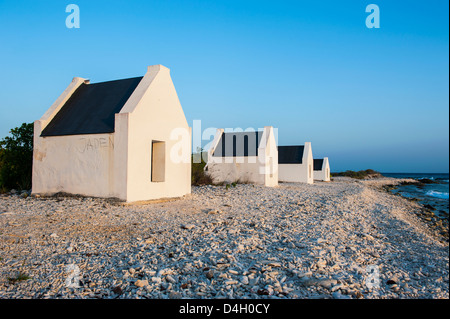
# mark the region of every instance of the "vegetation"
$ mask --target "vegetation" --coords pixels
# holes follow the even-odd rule
[[[212,181],[211,177],[205,173],[204,168],[206,164],[207,163],[203,160],[203,156],[199,156],[201,157],[201,162],[199,163],[194,163],[193,159],[195,158],[195,155],[192,155],[191,163],[192,165],[191,184],[195,186],[206,185],[214,184],[212,182]],[[197,153],[197,156],[204,154],[200,150],[200,154]]]
[[[25,189],[27,190],[31,188],[32,172],[33,144],[33,123],[23,123],[20,127],[14,128],[10,131],[11,136],[6,137],[0,141],[0,188],[3,192],[8,189]]]
[[[9,277],[7,278],[9,282],[10,283],[14,283],[31,279],[31,277],[22,272],[20,272],[14,277]]]
[[[342,176],[349,177],[357,179],[363,179],[368,178],[381,177],[382,175],[378,172],[374,170],[370,169],[366,169],[368,170],[363,170],[355,172],[356,171],[348,170],[344,172],[335,172],[330,175],[334,177]]]
[[[236,187],[237,183],[238,182],[234,182],[230,184],[226,184],[225,187],[227,191],[230,187]]]
[[[207,156],[204,156],[204,151],[200,149],[198,153],[192,155],[191,161],[191,167],[192,172],[191,177],[191,185],[196,186],[206,185],[225,186],[227,191],[230,187],[236,187],[237,184],[243,184],[248,182],[242,180],[238,180],[234,182],[226,184],[222,182],[223,183],[213,183],[212,178],[206,173],[204,169],[207,163],[202,159]],[[201,159],[201,163],[194,163],[194,158],[200,154]]]

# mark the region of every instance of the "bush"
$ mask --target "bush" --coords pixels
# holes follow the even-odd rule
[[[331,174],[333,177],[342,176],[349,177],[357,179],[363,179],[369,177],[381,177],[382,175],[378,172],[374,170],[370,169],[366,169],[368,170],[363,170],[355,172],[356,171],[348,170],[344,172],[335,172]]]
[[[203,155],[204,153],[202,149],[197,153],[192,155],[191,160],[192,173],[191,176],[191,185],[195,186],[208,185],[221,186],[225,186],[226,191],[231,187],[235,187],[239,184],[250,184],[250,182],[246,179],[239,178],[233,182],[213,182],[212,178],[205,171],[206,162],[202,159],[207,156],[201,156],[201,163],[193,163],[193,159],[195,155]]]
[[[194,154],[192,157],[192,165],[191,184],[195,186],[206,185],[214,184],[213,183],[211,177],[205,173],[204,168],[206,164],[202,157],[200,163],[193,163]]]
[[[0,188],[3,189],[31,189],[32,175],[33,143],[33,123],[23,123],[20,127],[14,128],[10,131],[11,136],[6,137],[0,141]]]
[[[9,282],[9,283],[13,284],[17,282],[23,281],[27,280],[32,278],[31,277],[22,272],[20,272],[14,277],[9,277],[7,278]]]

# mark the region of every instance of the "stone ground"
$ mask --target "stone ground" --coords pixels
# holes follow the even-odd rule
[[[1,195],[0,200],[0,298],[293,298],[449,298],[449,257],[448,242],[422,218],[423,208],[415,203],[380,190],[383,185],[396,183],[400,180],[359,181],[346,178],[336,178],[330,183],[318,182],[312,185],[284,183],[274,189],[242,183],[228,189],[222,186],[193,187],[192,194],[178,200],[144,205],[123,205],[107,199],[72,197],[26,198],[16,195]]]

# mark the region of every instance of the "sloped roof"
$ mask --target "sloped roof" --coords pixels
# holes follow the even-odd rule
[[[262,131],[256,131],[254,132],[239,132],[223,133],[221,137],[213,154],[213,156],[218,157],[224,157],[247,156],[258,156],[258,149],[263,133]]]
[[[115,114],[119,113],[143,77],[132,78],[89,84],[82,83],[71,96],[41,133],[41,136],[55,136],[70,135],[89,134],[114,133],[114,124]]]
[[[313,170],[319,171],[322,170],[323,165],[323,161],[325,160],[322,159],[314,159],[313,168]]]
[[[302,164],[302,160],[304,151],[304,145],[299,145],[295,146],[278,146],[278,163],[281,164]]]

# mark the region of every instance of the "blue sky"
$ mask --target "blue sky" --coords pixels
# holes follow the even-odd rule
[[[202,120],[202,127],[260,127],[271,125],[278,128],[278,145],[291,145],[311,141],[315,157],[329,156],[332,171],[370,168],[385,172],[448,172],[449,162],[449,32],[448,0],[420,1],[244,1],[167,1],[38,1],[0,1],[0,137],[6,136],[10,128],[39,119],[75,76],[85,77],[97,82],[144,75],[147,65],[162,64],[170,68],[172,77],[189,124],[194,120]],[[66,16],[65,7],[72,2],[80,7],[80,29],[68,29],[65,25]],[[365,7],[372,2],[380,7],[380,29],[367,29]]]

